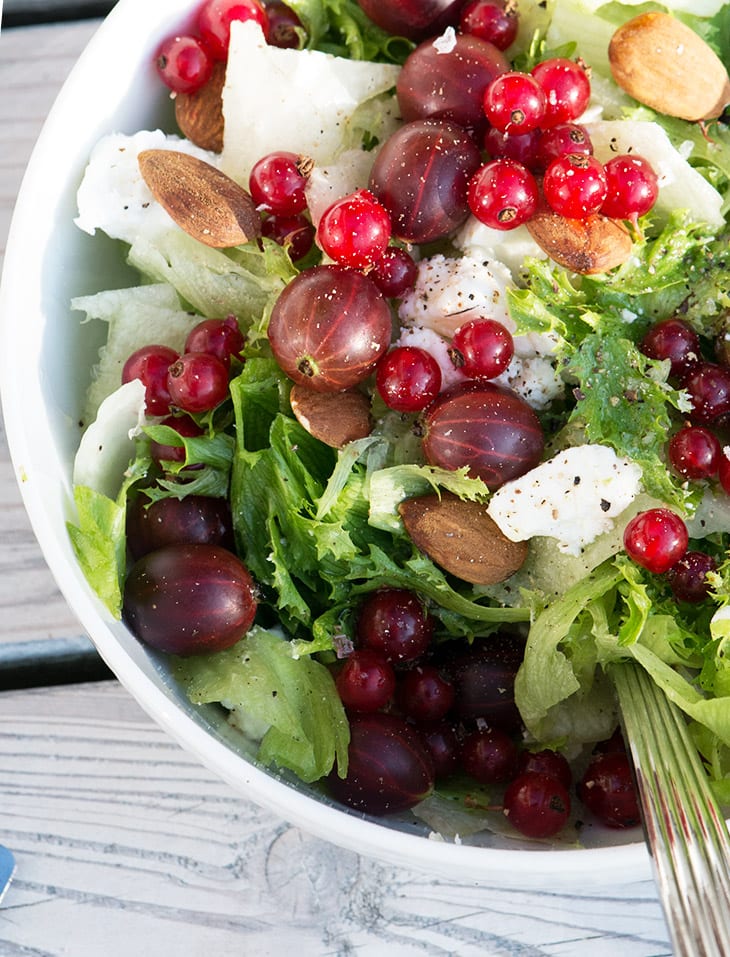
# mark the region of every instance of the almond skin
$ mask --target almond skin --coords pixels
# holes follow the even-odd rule
[[[176,120],[179,128],[183,135],[200,148],[217,153],[222,153],[224,137],[224,120],[222,94],[226,72],[226,65],[218,60],[214,66],[212,75],[206,84],[198,91],[192,94],[177,94],[174,101]]]
[[[171,150],[145,150],[139,154],[138,163],[143,178],[156,199],[183,230],[202,243],[213,248],[228,248],[244,244],[261,235],[260,217],[249,193],[229,177],[210,164],[184,153]]]
[[[334,448],[342,448],[349,442],[368,436],[372,429],[372,423],[369,400],[365,394],[355,390],[336,393],[327,393],[317,392],[299,384],[294,384],[290,393],[290,402],[293,413],[299,422],[313,437]]]
[[[451,493],[444,492],[440,495],[430,494],[407,499],[400,503],[399,512],[408,533],[415,545],[443,569],[472,584],[491,585],[503,581],[519,570],[528,555],[528,542],[513,542],[507,539],[488,514],[486,504],[464,500]]]
[[[630,234],[623,224],[596,213],[584,220],[567,219],[543,205],[526,225],[531,236],[553,261],[573,272],[586,275],[603,273],[625,262],[631,255],[633,244]]]
[[[711,120],[719,117],[730,100],[730,80],[723,64],[710,47],[694,31],[672,16],[659,12],[650,12],[635,17],[616,30],[609,45],[609,62],[616,83],[633,98],[658,112],[691,121]]]

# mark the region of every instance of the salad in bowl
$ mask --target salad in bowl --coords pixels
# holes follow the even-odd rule
[[[66,311],[90,339],[77,390],[78,432],[64,517],[71,551],[124,651],[186,716],[196,751],[231,780],[273,778],[281,791],[303,795],[310,826],[320,831],[339,815],[353,824],[350,836],[329,835],[381,854],[391,829],[477,869],[480,854],[549,851],[591,856],[586,847],[640,842],[639,813],[611,679],[613,663],[636,660],[684,712],[720,802],[729,803],[730,712],[725,696],[730,513],[730,301],[728,277],[730,7],[718,2],[639,5],[575,0],[417,4],[316,0],[262,3],[208,0],[192,12],[171,3],[147,56],[147,84],[158,83],[157,124],[106,126],[84,163],[72,219],[88,250],[98,244],[123,280],[71,288]]]

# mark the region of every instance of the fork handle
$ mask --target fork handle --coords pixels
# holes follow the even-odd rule
[[[660,896],[673,944],[675,957],[730,957],[730,841],[725,821],[719,809],[683,715],[638,663],[628,662],[613,666],[611,673],[618,695],[625,737],[634,763],[636,783],[642,809],[645,834],[650,851]]]

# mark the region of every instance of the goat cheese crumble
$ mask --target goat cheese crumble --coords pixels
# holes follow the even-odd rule
[[[629,506],[641,490],[641,468],[629,459],[620,457],[609,447],[593,444],[566,449],[522,476],[505,484],[494,493],[486,510],[510,541],[523,541],[539,535],[557,538],[559,552],[578,556],[583,548],[613,527],[613,520]]]

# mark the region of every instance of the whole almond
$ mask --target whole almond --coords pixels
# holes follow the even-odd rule
[[[294,384],[290,393],[290,402],[293,413],[299,422],[313,437],[334,448],[341,448],[350,442],[369,435],[372,429],[370,402],[367,396],[359,391],[353,390],[337,393],[323,393],[315,391],[299,384]]]
[[[486,504],[461,499],[452,493],[444,492],[440,495],[430,494],[407,499],[400,503],[399,512],[408,533],[415,545],[443,569],[472,584],[491,585],[503,581],[519,570],[528,555],[528,542],[512,542],[506,537],[488,514]]]
[[[247,243],[261,234],[260,217],[249,193],[232,179],[212,165],[185,153],[172,150],[144,150],[137,156],[140,171],[152,194],[181,228],[198,241],[213,248],[229,248]]]
[[[588,275],[605,272],[625,262],[631,254],[633,247],[631,236],[623,224],[599,214],[594,214],[584,220],[568,219],[543,205],[525,225],[533,239],[553,261],[573,272]]]
[[[685,24],[666,13],[650,12],[635,17],[616,30],[609,44],[609,62],[616,83],[632,97],[660,113],[692,121],[716,119],[730,101],[730,80],[724,65],[707,43]]]
[[[176,120],[179,128],[183,135],[197,146],[216,153],[222,152],[224,135],[224,121],[222,95],[226,72],[226,64],[218,60],[214,66],[212,75],[206,84],[197,92],[190,94],[178,93],[174,99]]]

